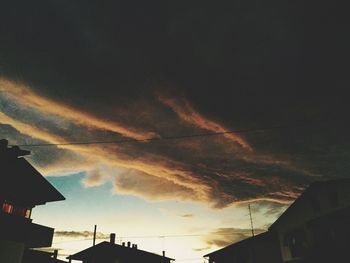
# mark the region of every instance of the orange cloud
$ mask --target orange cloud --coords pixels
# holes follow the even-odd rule
[[[95,145],[82,146],[84,145],[64,145],[58,147],[75,152],[87,159],[81,166],[75,166],[73,162],[68,162],[68,166],[74,167],[78,171],[84,170],[88,172],[88,176],[84,181],[85,186],[94,186],[99,185],[108,180],[113,180],[117,193],[136,195],[151,200],[166,200],[173,199],[190,200],[198,202],[212,203],[217,208],[224,207],[233,202],[237,203],[251,201],[270,201],[284,203],[290,202],[291,198],[296,196],[296,192],[274,192],[273,195],[266,195],[259,197],[248,196],[242,199],[234,197],[229,194],[225,193],[223,189],[216,189],[220,184],[213,179],[208,180],[208,177],[203,177],[176,161],[157,154],[151,154],[136,159],[130,158],[130,153],[136,149],[125,150],[125,148],[118,145],[105,146]],[[2,113],[0,115],[0,122],[8,124],[19,130],[20,132],[41,140],[53,143],[64,143],[67,141],[59,136],[42,131],[32,126],[13,119]],[[248,174],[247,175],[236,173],[232,175],[223,173],[217,173],[221,180],[230,180],[234,178],[240,182],[244,182],[248,185],[255,185],[263,188],[267,186],[260,179],[252,177]],[[63,160],[51,167],[59,173],[60,166],[63,171],[68,168],[66,164],[61,166]],[[103,174],[98,168],[100,164],[109,167],[109,173]]]
[[[293,176],[305,176],[304,171],[296,169],[287,162],[276,160],[270,156],[258,154],[242,137],[234,134],[225,134],[224,137],[201,138],[190,141],[185,140],[177,142],[164,141],[155,143],[88,145],[62,145],[50,148],[54,151],[68,151],[56,161],[40,167],[45,173],[69,173],[85,171],[88,176],[82,181],[86,187],[97,186],[109,180],[113,182],[116,192],[123,194],[130,194],[139,196],[149,200],[188,200],[210,204],[212,207],[221,208],[228,206],[235,202],[260,201],[264,200],[285,203],[295,197],[300,190],[290,185],[289,180],[296,180]],[[169,118],[174,117],[168,110],[152,118],[154,112],[164,110],[164,105],[171,108],[179,117],[171,120],[170,130],[184,127],[188,130],[205,129],[214,132],[225,132],[224,126],[208,119],[196,112],[185,99],[177,100],[160,97],[161,104],[152,104],[150,113],[145,114],[153,131],[147,133],[129,128],[134,123],[127,121],[128,125],[100,120],[95,117],[63,104],[35,93],[29,87],[5,80],[0,79],[0,94],[14,104],[19,105],[23,113],[15,118],[10,114],[0,112],[0,123],[8,124],[23,134],[44,142],[64,144],[71,141],[70,137],[77,132],[80,137],[98,135],[103,136],[107,130],[111,136],[120,134],[137,139],[142,139],[149,134],[156,134],[158,122],[164,130],[164,118],[169,124]],[[146,101],[141,110],[136,108],[128,116],[128,109],[122,110],[123,118],[132,119],[135,114],[139,116],[138,111],[147,111],[148,107]],[[40,126],[30,120],[43,119],[44,115],[49,123]],[[70,131],[59,127],[62,122],[67,123]],[[281,173],[287,174],[288,178],[279,180]],[[228,145],[227,140],[235,143]],[[25,112],[28,108],[28,119]]]
[[[183,99],[175,99],[167,97],[160,95],[159,100],[165,105],[169,107],[184,121],[197,126],[204,129],[214,132],[227,132],[227,129],[221,125],[204,117],[193,109],[193,108],[187,100]],[[241,137],[233,133],[224,134],[224,136],[229,139],[238,144],[245,149],[252,151],[252,147]]]
[[[83,166],[76,166],[74,162],[69,162],[64,164],[64,161],[57,163],[52,167],[41,169],[47,172],[61,172],[66,173],[67,165],[73,167],[71,171],[79,172],[83,170],[88,171],[88,177],[84,181],[85,186],[94,186],[103,183],[103,177],[95,167],[100,163],[104,163],[116,169],[118,167],[124,168],[139,174],[138,179],[142,178],[145,184],[148,182],[148,187],[143,188],[133,187],[125,179],[125,173],[123,179],[119,181],[119,191],[122,193],[131,193],[136,194],[138,189],[142,196],[161,198],[161,194],[154,190],[168,189],[164,193],[163,197],[169,200],[170,196],[177,197],[179,192],[184,193],[184,199],[189,199],[207,201],[205,192],[207,189],[202,183],[183,171],[174,169],[169,169],[166,164],[167,160],[164,158],[158,158],[158,166],[153,163],[148,163],[146,160],[140,161],[129,159],[120,159],[116,158],[116,148],[111,148],[92,145],[87,146],[75,145],[63,145],[59,148],[67,149],[79,153],[89,160]],[[0,112],[0,123],[8,124],[12,126],[22,133],[26,134],[35,138],[51,143],[66,143],[67,141],[60,137],[40,130],[32,126],[13,119]],[[163,184],[163,188],[152,187],[152,182],[159,186]],[[175,191],[168,191],[172,187],[179,189]],[[147,176],[140,174],[148,172]],[[144,193],[147,188],[149,193]],[[191,192],[191,194],[185,194],[187,192]],[[135,179],[133,183],[138,182]]]
[[[59,136],[43,131],[42,130],[32,126],[33,125],[26,124],[20,121],[14,119],[1,112],[0,113],[0,123],[5,124],[7,124],[12,126],[22,133],[26,134],[32,137],[48,142],[57,144],[58,143],[67,143],[67,141],[63,138]]]
[[[36,93],[26,85],[17,83],[16,82],[0,78],[0,91],[4,92],[14,100],[18,102],[37,109],[48,114],[58,115],[65,118],[92,128],[101,129],[115,132],[127,137],[140,140],[156,136],[156,133],[139,131],[125,126],[114,121],[104,120],[85,112],[81,112],[74,108],[65,104],[61,103],[40,95]]]
[[[115,185],[117,193],[131,194],[139,196],[146,198],[150,200],[173,200],[202,201],[195,190],[175,183],[165,178],[161,178],[142,172],[133,171],[129,171],[120,175],[115,178]]]

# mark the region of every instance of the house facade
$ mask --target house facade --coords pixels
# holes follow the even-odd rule
[[[310,185],[298,199],[272,224],[269,230],[277,234],[282,258],[282,262],[338,262],[346,253],[350,248],[350,179],[342,179],[340,180],[335,180],[316,182]]]
[[[9,148],[7,140],[0,140],[0,176],[1,180],[0,187],[0,262],[13,263],[21,263],[24,254],[26,250],[31,248],[50,247],[52,244],[54,229],[52,228],[33,223],[31,217],[31,213],[33,208],[38,205],[42,205],[48,202],[63,200],[66,199],[22,156],[30,155],[29,151],[22,150],[15,146]]]

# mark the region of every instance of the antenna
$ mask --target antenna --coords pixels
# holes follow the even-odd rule
[[[94,228],[93,242],[93,246],[95,246],[96,239],[96,235],[97,225],[95,225]]]
[[[252,236],[254,236],[254,229],[252,217],[251,208],[250,204],[248,204],[249,213],[251,226]]]

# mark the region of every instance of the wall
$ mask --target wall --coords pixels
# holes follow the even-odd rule
[[[292,208],[293,210],[289,211],[290,213],[279,222],[277,224],[273,229],[277,231],[278,235],[282,258],[284,262],[298,258],[292,256],[290,247],[285,245],[285,240],[286,234],[290,233],[293,231],[298,230],[305,235],[305,239],[302,245],[306,248],[311,247],[314,241],[311,231],[306,224],[309,220],[326,215],[343,208],[350,206],[350,184],[341,181],[337,184],[332,184],[332,187],[326,188],[321,188],[316,192],[311,194],[311,196],[307,196]],[[339,202],[338,206],[332,205],[329,195],[330,191],[336,191]],[[312,200],[316,200],[319,205],[319,210],[315,206]]]
[[[239,243],[233,247],[229,247],[225,250],[220,253],[212,255],[209,262],[211,261],[217,263],[273,263],[280,263],[281,259],[277,237],[269,234],[268,237],[266,234],[263,238],[259,237],[252,242]],[[252,238],[248,239],[248,240],[252,241]]]
[[[3,263],[21,263],[24,250],[24,244],[7,241],[0,240],[0,262]]]

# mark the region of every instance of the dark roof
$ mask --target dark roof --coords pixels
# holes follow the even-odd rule
[[[296,211],[298,206],[316,194],[325,191],[329,191],[336,188],[337,186],[342,185],[346,185],[346,184],[350,186],[350,179],[333,179],[335,180],[330,180],[318,181],[311,183],[297,199],[287,208],[284,212],[269,228],[269,230],[271,230],[275,227],[287,217],[294,211]]]
[[[31,206],[43,204],[47,202],[63,200],[65,199],[63,195],[56,190],[27,160],[22,157],[18,158],[15,156],[4,154],[1,148],[0,159],[0,176],[1,180],[0,187],[0,199],[2,198],[19,204]]]
[[[210,257],[215,256],[221,254],[223,254],[227,252],[231,252],[237,249],[241,248],[245,246],[250,246],[253,242],[255,243],[266,242],[270,242],[272,239],[272,234],[270,232],[266,232],[247,238],[235,243],[229,245],[225,247],[205,255],[202,257]]]
[[[149,252],[137,249],[138,248],[133,248],[110,243],[105,241],[96,245],[86,249],[66,258],[68,259],[77,260],[98,259],[103,260],[101,259],[124,257],[130,260],[132,256],[141,260],[145,258],[160,262],[169,262],[175,259],[165,257]],[[145,260],[144,262],[150,262]]]

